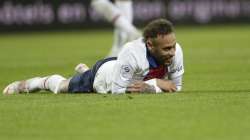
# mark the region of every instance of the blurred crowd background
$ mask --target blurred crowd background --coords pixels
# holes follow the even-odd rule
[[[90,0],[0,0],[0,32],[31,30],[43,30],[66,29],[83,29],[105,28],[113,26],[108,23],[105,19],[96,13],[90,6]],[[153,19],[161,17],[171,20],[174,24],[187,25],[193,24],[197,25],[202,24],[246,23],[250,22],[250,0],[133,0],[134,20],[134,25],[141,26]]]

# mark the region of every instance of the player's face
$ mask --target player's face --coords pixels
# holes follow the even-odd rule
[[[157,59],[158,63],[162,64],[163,65],[167,65],[167,66],[171,64],[172,62],[172,60],[175,54],[176,48],[176,38],[174,33],[169,33],[171,34],[163,35],[158,35],[156,39],[150,39],[147,41],[147,45],[152,55]]]

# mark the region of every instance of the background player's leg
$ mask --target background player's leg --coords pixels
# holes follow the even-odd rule
[[[119,28],[115,28],[114,32],[114,36],[113,45],[111,50],[109,54],[109,56],[117,56],[122,47],[125,43],[129,41],[128,34],[129,33],[125,32]],[[116,0],[115,4],[116,6],[120,11],[123,16],[132,24],[133,17],[133,13],[132,2],[131,0]]]
[[[132,23],[133,19],[133,13],[132,0],[116,0],[115,3],[116,7],[118,7],[118,8],[121,12],[127,19],[128,21]]]
[[[132,36],[138,36],[138,34],[141,34],[138,31],[132,24],[125,16],[121,14],[121,12],[113,3],[108,0],[92,0],[91,6],[100,14],[104,16],[107,20],[113,23],[115,27],[120,29],[125,32],[126,32]]]

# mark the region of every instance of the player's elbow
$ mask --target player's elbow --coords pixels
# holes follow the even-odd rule
[[[112,94],[125,94],[125,91],[121,90],[112,90]]]
[[[181,85],[177,85],[179,86],[176,86],[176,92],[180,92],[182,90],[182,86]]]
[[[111,93],[114,94],[122,94],[126,93],[126,88],[124,88],[114,84],[112,84],[112,88]]]

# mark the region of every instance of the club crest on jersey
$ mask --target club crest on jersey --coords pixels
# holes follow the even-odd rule
[[[128,79],[132,78],[132,73],[131,75],[132,70],[130,66],[128,65],[122,65],[121,70],[121,75],[123,78]]]

